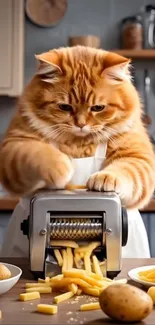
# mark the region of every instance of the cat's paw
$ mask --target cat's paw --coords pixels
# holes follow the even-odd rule
[[[74,171],[72,163],[68,156],[62,153],[59,153],[57,152],[56,156],[52,156],[46,167],[45,173],[43,179],[45,180],[48,187],[49,188],[64,189],[67,184],[71,179],[73,175]]]
[[[73,175],[74,170],[73,167],[71,160],[69,159],[67,155],[63,154],[63,158],[61,154],[61,159],[57,160],[57,161],[53,175],[54,185],[57,189],[63,189],[71,179]]]
[[[87,187],[91,190],[102,191],[114,191],[119,195],[121,199],[126,200],[124,201],[131,199],[131,198],[133,194],[133,182],[128,179],[116,171],[101,171],[96,173],[91,176],[90,177],[87,183]]]

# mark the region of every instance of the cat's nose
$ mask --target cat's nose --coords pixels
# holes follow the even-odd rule
[[[77,123],[77,126],[82,129],[85,125],[86,127],[86,123],[82,122],[78,122],[80,123]]]

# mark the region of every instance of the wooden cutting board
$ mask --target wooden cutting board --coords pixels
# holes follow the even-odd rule
[[[26,13],[28,17],[31,21],[32,22],[41,27],[51,27],[56,25],[63,17],[67,9],[67,0],[27,0],[26,3]]]

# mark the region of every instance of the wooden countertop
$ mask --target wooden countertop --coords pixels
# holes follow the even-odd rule
[[[18,202],[18,198],[15,198],[8,195],[3,195],[5,196],[0,196],[0,211],[7,211],[14,210],[15,207]],[[148,205],[149,206],[147,206],[142,210],[140,211],[145,212],[155,212],[155,198],[153,198]]]
[[[86,303],[89,301],[89,297],[87,296],[80,297],[78,300],[73,298],[65,302],[58,305],[58,313],[55,315],[45,315],[36,313],[36,307],[39,302],[44,303],[52,303],[52,296],[48,294],[44,295],[41,295],[41,299],[27,302],[22,302],[18,301],[19,294],[23,292],[24,284],[29,281],[32,281],[32,276],[28,270],[28,264],[27,260],[21,259],[15,259],[11,258],[9,259],[2,259],[1,262],[6,262],[17,265],[22,268],[23,274],[21,278],[17,284],[7,293],[1,296],[0,297],[0,308],[2,311],[2,318],[0,322],[1,325],[19,325],[50,324],[56,325],[65,324],[71,324],[96,325],[94,324],[103,325],[113,325],[117,323],[115,321],[111,321],[99,310],[95,311],[83,312],[79,312],[79,307],[82,303]],[[127,274],[130,269],[141,266],[155,264],[155,259],[123,259],[123,268],[119,278],[127,277]],[[149,317],[144,320],[143,324],[148,325],[155,325],[155,309]],[[131,323],[134,324],[142,324],[140,323]],[[130,280],[129,282],[133,284]],[[90,300],[92,299],[90,296]]]
[[[5,211],[14,210],[15,207],[19,200],[17,199],[19,198],[10,197],[12,196],[7,195],[3,194],[5,195],[1,195],[0,198],[0,210],[3,211],[1,210]]]

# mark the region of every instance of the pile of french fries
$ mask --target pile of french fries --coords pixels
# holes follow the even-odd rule
[[[155,268],[153,268],[148,270],[142,271],[141,271],[138,273],[139,279],[144,281],[149,282],[155,283]]]
[[[90,296],[99,297],[102,291],[108,286],[117,283],[125,283],[128,281],[126,279],[118,280],[112,280],[104,276],[101,268],[104,263],[100,263],[95,255],[93,255],[93,250],[101,244],[98,242],[94,242],[86,246],[79,247],[75,242],[69,241],[52,241],[51,244],[53,246],[64,246],[64,248],[60,250],[56,249],[54,251],[55,256],[60,267],[62,267],[62,273],[50,278],[42,279],[38,279],[38,282],[34,283],[26,283],[25,288],[26,293],[20,295],[20,300],[24,301],[34,299],[38,299],[42,293],[50,294],[52,291],[61,293],[55,296],[53,301],[56,305],[74,296],[78,296],[82,294],[85,294]],[[80,310],[94,310],[100,308],[98,301],[94,303],[91,303],[80,306]],[[50,305],[46,305],[44,310],[42,304],[37,311],[47,313],[47,309],[48,310],[54,313],[57,310]]]
[[[102,275],[104,273],[105,263],[103,262],[100,263],[97,259],[95,255],[92,256],[93,251],[99,246],[100,246],[100,242],[93,242],[87,246],[83,246],[79,247],[77,243],[73,241],[52,240],[51,242],[51,246],[53,247],[58,246],[63,247],[65,248],[60,251],[58,249],[54,249],[54,253],[59,266],[62,267],[62,272],[65,270],[69,270],[75,267],[78,269],[86,269],[84,270],[88,273],[92,273],[92,269],[96,274]]]

